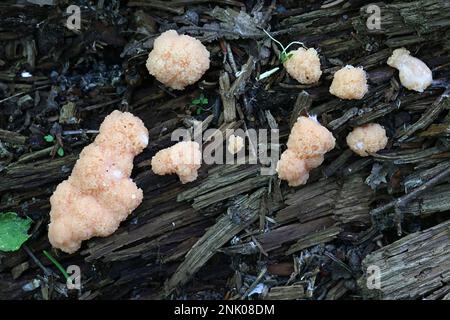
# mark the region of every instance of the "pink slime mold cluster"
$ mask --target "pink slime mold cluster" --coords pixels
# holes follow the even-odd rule
[[[376,123],[369,123],[355,128],[349,133],[346,139],[348,145],[352,151],[359,155],[363,157],[367,157],[371,153],[375,153],[385,148],[388,142],[385,129],[380,125]]]
[[[181,182],[184,184],[196,180],[198,175],[198,170],[201,166],[202,156],[198,142],[188,141],[183,142],[180,142],[168,148],[161,150],[155,154],[151,161],[152,171],[158,175],[164,175],[176,173],[179,177]]]
[[[180,35],[174,30],[170,30],[163,33],[155,39],[153,49],[149,54],[146,64],[148,71],[159,81],[169,87],[178,90],[182,90],[187,86],[192,84],[198,81],[208,69],[210,65],[210,53],[200,41],[187,35]]]
[[[51,244],[65,252],[72,253],[80,248],[81,242],[95,236],[104,237],[111,235],[118,227],[121,222],[140,204],[143,198],[143,193],[130,178],[134,158],[137,154],[141,153],[148,143],[148,131],[141,120],[130,113],[126,112],[115,111],[106,117],[100,127],[99,133],[94,142],[83,149],[70,177],[58,185],[50,199],[51,207],[48,236]]]
[[[315,118],[302,116],[298,118],[291,131],[287,144],[288,149],[282,153],[281,157],[277,164],[277,170],[279,178],[288,182],[289,186],[297,186],[305,184],[309,177],[309,171],[314,168],[320,166],[324,159],[323,155],[335,147],[335,139],[330,131],[319,123]]]

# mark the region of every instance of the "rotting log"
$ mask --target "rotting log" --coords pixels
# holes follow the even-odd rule
[[[287,195],[285,202],[287,206],[276,213],[276,222],[282,225],[297,220],[302,222],[326,216],[334,216],[336,220],[342,223],[357,222],[368,224],[370,223],[370,217],[368,213],[374,193],[364,182],[364,178],[360,174],[355,174],[348,177],[343,183],[339,183],[336,179],[332,178],[308,184],[291,194]]]
[[[411,234],[373,252],[363,260],[362,269],[366,273],[357,281],[364,298],[399,299],[417,299],[425,296],[448,284],[450,280],[450,220],[425,230]],[[379,274],[379,288],[366,285],[371,282]],[[367,272],[369,266],[378,271],[372,274]]]
[[[250,191],[257,188],[268,184],[271,176],[265,176],[259,175],[260,166],[254,165],[234,165],[232,166],[226,166],[215,173],[210,174],[202,183],[197,186],[180,193],[177,197],[177,201],[193,200],[193,208],[197,210],[208,207],[213,204],[227,199],[239,194]]]
[[[369,227],[370,223],[369,209],[374,193],[365,183],[361,175],[356,174],[348,177],[341,185],[334,179],[321,180],[307,185],[288,195],[284,201],[287,206],[277,212],[274,218],[277,224],[273,229],[255,236],[253,240],[222,249],[227,254],[237,253],[246,255],[258,252],[258,244],[263,252],[273,258],[287,256],[318,244],[322,244],[336,240],[343,230],[343,225],[352,224]]]
[[[214,62],[199,87],[211,98],[218,97],[218,84],[210,81],[227,70],[239,121],[223,124],[220,107],[217,126],[222,134],[227,128],[250,127],[279,126],[283,140],[289,134],[289,119],[295,120],[298,113],[308,111],[330,128],[337,139],[337,148],[327,155],[325,165],[311,173],[310,183],[300,188],[288,188],[273,177],[266,179],[259,177],[257,166],[201,166],[198,181],[182,186],[176,176],[155,176],[149,169],[151,157],[155,152],[172,144],[170,133],[181,125],[190,126],[189,119],[202,119],[202,115],[185,114],[186,107],[200,93],[196,85],[181,93],[168,91],[155,81],[145,82],[130,101],[129,110],[143,119],[150,130],[150,145],[136,161],[133,177],[144,192],[144,201],[111,237],[87,240],[81,251],[73,255],[53,253],[63,265],[78,264],[82,267],[86,282],[80,299],[157,297],[163,288],[161,284],[171,277],[192,247],[202,239],[217,217],[222,217],[227,206],[257,188],[262,187],[282,199],[282,190],[287,199],[284,205],[269,203],[267,212],[261,212],[253,222],[235,235],[249,242],[232,245],[227,241],[217,250],[231,255],[260,253],[258,263],[264,264],[266,258],[283,261],[308,252],[310,247],[329,242],[341,249],[348,245],[340,240],[341,230],[354,223],[366,225],[369,220],[368,211],[374,193],[378,200],[401,196],[381,188],[373,193],[364,183],[368,167],[374,162],[393,163],[401,172],[396,192],[418,187],[444,169],[448,156],[448,105],[437,105],[424,126],[419,120],[442,94],[442,82],[438,80],[422,94],[403,90],[397,80],[397,71],[385,65],[393,47],[406,46],[444,79],[448,78],[449,14],[444,0],[379,2],[382,15],[382,29],[367,30],[367,7],[360,8],[360,1],[337,4],[330,8],[319,8],[306,0],[297,8],[286,6],[286,11],[273,10],[275,6],[257,12],[254,16],[265,15],[264,21],[256,28],[247,11],[241,17],[253,23],[248,31],[233,23],[214,29],[219,14],[228,20],[237,17],[239,8],[216,9],[211,17],[211,6],[200,0],[196,10],[209,23],[183,27],[178,32],[194,30],[205,38],[217,39],[216,33],[227,42],[228,53],[234,52],[237,68],[245,72],[238,73],[216,65],[222,57],[217,43],[208,43]],[[46,265],[50,264],[40,252],[50,249],[46,234],[49,206],[48,199],[56,184],[70,173],[70,157],[41,160],[49,153],[49,147],[24,154],[30,134],[29,126],[9,121],[9,115],[0,117],[6,133],[0,131],[0,139],[6,146],[18,144],[19,152],[12,152],[7,164],[0,166],[1,208],[32,216],[37,226],[28,242],[29,247]],[[294,84],[283,69],[264,81],[254,82],[254,74],[279,65],[277,49],[266,59],[269,42],[261,28],[267,29],[281,42],[300,41],[319,50],[323,67],[323,76],[320,83],[309,86]],[[6,286],[5,298],[41,297],[38,291],[24,292],[21,286],[43,274],[24,250],[0,255],[0,286]],[[345,146],[345,134],[351,127],[378,120],[392,132],[388,153],[358,160]],[[343,101],[329,96],[328,86],[334,72],[346,63],[366,68],[368,74],[370,91],[362,101]],[[16,6],[0,5],[17,19],[6,19],[1,25],[0,36],[3,45],[9,40],[27,37],[23,44],[27,47],[39,39],[32,39],[36,17],[39,22],[50,14],[46,8]],[[437,223],[444,214],[429,215],[449,210],[448,178],[445,184],[431,188],[401,208],[418,220],[427,217],[427,223]],[[0,72],[0,81],[13,84],[16,93],[0,99],[2,107],[10,103],[16,110],[15,99],[32,92],[40,95],[41,103],[34,108],[40,110],[45,101],[51,79],[39,77],[41,67],[39,62],[32,79],[18,79],[15,72]],[[80,96],[80,127],[89,126],[120,105],[122,97],[99,92],[100,100],[90,95]],[[198,289],[211,284],[216,289],[230,280],[224,271],[234,267],[226,262],[217,267],[212,283],[197,270]],[[348,292],[342,280],[331,280],[326,276],[312,287],[328,287],[322,298],[335,299]],[[299,297],[302,287],[293,280],[286,285],[284,281],[272,282],[269,293],[283,297]],[[372,250],[379,233],[370,229],[355,247],[364,255]],[[88,43],[69,34],[66,50],[76,62],[80,47],[90,47]],[[169,13],[190,10],[188,2],[178,1],[171,10],[164,10],[164,21],[170,22],[180,18]],[[424,299],[439,299],[449,295],[448,282],[444,286],[428,291]],[[243,278],[254,275],[255,257],[237,257],[248,263],[251,269],[235,271]],[[45,116],[35,117],[33,108],[21,110],[48,132],[49,126]],[[141,55],[130,56],[124,48],[125,59],[143,66],[143,57],[151,46],[140,48]],[[258,116],[256,121],[243,116],[241,106],[248,102]],[[411,114],[411,120],[389,128],[400,112]],[[397,135],[410,126],[414,129],[405,142],[397,143]],[[292,107],[301,89],[307,90],[309,97]],[[204,130],[213,120],[215,126],[216,116],[212,111],[202,124]],[[190,296],[188,282],[175,298]],[[217,1],[218,6],[229,5],[242,6],[238,1]],[[319,181],[320,171],[331,161],[324,173],[329,179]],[[130,43],[142,41],[128,32]],[[240,37],[240,32],[246,32],[245,41],[232,41]],[[208,259],[200,269],[211,267],[212,259]],[[21,274],[14,282],[9,273]],[[157,28],[150,30],[150,44]],[[65,76],[74,75],[70,66]],[[44,33],[55,25],[50,21]],[[211,143],[223,145],[223,138]],[[18,19],[22,9],[26,19]],[[87,53],[88,61],[98,62]],[[33,57],[45,63],[46,57]],[[133,8],[125,14],[133,16]],[[80,89],[74,86],[75,97]],[[20,66],[20,60],[10,64]],[[128,87],[125,96],[132,95]],[[10,129],[21,133],[12,135]],[[272,14],[275,19],[268,26]],[[59,56],[58,50],[51,55]]]
[[[306,91],[301,91],[303,92],[299,93],[295,102],[291,116],[289,122],[289,127],[292,128],[295,123],[296,121],[297,123],[297,118],[303,114],[301,113],[307,113],[309,110],[311,106],[312,102],[312,100],[310,96]]]
[[[235,105],[236,103],[234,95],[230,93],[230,78],[227,72],[223,72],[219,79],[220,87],[220,92],[223,106],[224,110],[223,115],[224,113],[224,122],[232,122],[236,120],[236,110]]]
[[[23,145],[26,143],[27,137],[22,135],[18,133],[0,129],[0,143],[3,142],[19,145]]]
[[[290,286],[285,286],[273,287],[268,290],[268,292],[263,295],[263,299],[268,300],[294,300],[306,298],[304,290],[303,285],[292,285]]]
[[[234,207],[229,207],[227,213],[221,216],[217,221],[195,244],[186,255],[183,261],[166,284],[165,294],[168,295],[177,287],[187,282],[216,252],[220,248],[228,241],[238,233],[248,226],[256,221],[259,215],[261,209],[260,205],[261,199],[266,192],[265,188],[261,188],[248,196],[244,196],[239,200],[236,201]]]
[[[295,243],[289,247],[285,254],[286,255],[290,255],[297,252],[315,245],[326,243],[336,239],[341,232],[342,232],[342,228],[338,226],[331,226],[333,227],[328,227],[323,230],[316,231],[306,235],[300,239]]]
[[[20,164],[12,164],[6,168],[3,172],[0,173],[0,192],[11,190],[27,190],[64,179],[70,174],[72,168],[78,157],[77,155],[71,155],[57,159],[48,159],[39,161],[32,163]]]
[[[280,227],[256,237],[257,241],[261,244],[262,247],[265,252],[270,252],[281,247],[284,244],[290,243],[296,240],[304,238],[322,230],[333,226],[335,222],[331,217],[323,217],[310,221],[302,223],[292,223],[288,225]]]
[[[398,208],[399,211],[406,214],[406,213],[416,215],[426,216],[432,214],[440,212],[445,212],[450,210],[450,184],[444,184],[430,189],[428,192],[426,192],[419,197],[413,200],[405,206]]]

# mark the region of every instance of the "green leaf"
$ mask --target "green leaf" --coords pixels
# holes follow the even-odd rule
[[[202,113],[203,109],[202,107],[198,107],[196,111],[196,114],[199,115]]]
[[[282,52],[280,55],[280,59],[281,63],[282,63],[286,62],[289,58],[291,58],[293,54],[292,53],[288,53]]]
[[[44,136],[44,139],[45,141],[50,143],[54,141],[54,137],[53,136],[49,134],[49,135]]]
[[[63,148],[61,146],[59,149],[58,147],[57,154],[61,157],[63,157],[65,153]]]
[[[197,98],[192,100],[191,104],[194,105],[204,105],[208,104],[208,98],[205,97],[203,93]]]
[[[21,246],[29,237],[27,233],[31,225],[32,221],[30,218],[24,219],[18,217],[16,213],[12,212],[7,212],[0,215],[0,251],[14,251],[18,250]]]

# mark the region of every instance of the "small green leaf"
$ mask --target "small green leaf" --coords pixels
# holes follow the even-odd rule
[[[23,219],[17,216],[17,214],[13,212],[8,212],[0,214],[0,251],[14,251],[18,250],[25,241],[29,238],[28,231],[31,225],[32,221],[30,218]]]
[[[54,141],[54,137],[53,136],[49,134],[49,135],[44,136],[44,139],[45,141],[50,143]]]
[[[191,103],[193,105],[204,105],[208,104],[208,99],[204,96],[203,92],[198,98],[192,100]]]
[[[196,114],[199,115],[203,112],[203,108],[202,107],[198,107],[196,111]]]
[[[293,54],[292,53],[288,53],[282,52],[280,55],[280,59],[281,63],[282,63],[286,62],[289,58],[291,58]]]
[[[59,147],[57,151],[57,154],[61,157],[63,157],[65,153],[63,148],[61,147]]]

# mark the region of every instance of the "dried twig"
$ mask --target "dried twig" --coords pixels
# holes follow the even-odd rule
[[[389,210],[394,208],[403,207],[410,201],[414,199],[421,194],[426,190],[431,187],[439,183],[449,176],[450,176],[450,166],[435,176],[419,187],[415,189],[409,193],[397,199],[377,208],[372,210],[370,213],[372,216],[376,216]]]

